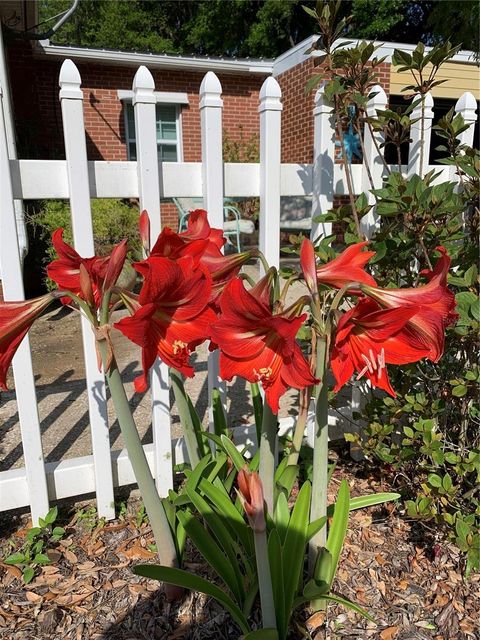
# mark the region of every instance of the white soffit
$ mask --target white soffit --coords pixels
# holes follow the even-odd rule
[[[262,75],[271,75],[273,67],[274,60],[235,59],[231,58],[173,56],[175,55],[130,52],[57,45],[51,44],[49,40],[38,41],[37,48],[40,53],[45,55],[63,58],[70,58],[78,62],[83,60],[116,65],[137,67],[144,64],[151,69],[159,68],[164,69],[177,69],[187,71],[209,71],[242,74],[248,73]]]
[[[319,36],[315,35],[309,37],[275,59],[273,66],[273,75],[277,76],[283,73],[309,59],[309,57],[318,57],[324,54],[321,50],[315,51],[309,54],[304,53],[316,42]],[[365,42],[372,42],[379,47],[375,52],[374,56],[381,58],[385,57],[385,62],[391,63],[394,50],[399,49],[406,52],[411,52],[415,49],[416,45],[403,43],[387,42],[365,40]],[[452,62],[472,64],[478,64],[472,51],[460,50],[451,60]],[[345,43],[345,48],[351,48],[358,45],[362,40],[357,39],[339,38],[337,44]],[[430,51],[432,47],[425,47],[426,52]]]

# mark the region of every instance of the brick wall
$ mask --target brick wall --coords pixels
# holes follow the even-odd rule
[[[305,86],[311,75],[322,73],[322,66],[314,67],[312,59],[307,59],[301,63],[281,74],[277,78],[282,90],[283,109],[282,114],[282,162],[291,163],[311,163],[313,159],[313,121],[314,91],[305,95]],[[377,68],[378,80],[388,95],[390,78],[390,63],[383,63]]]
[[[33,57],[31,44],[13,40],[7,48],[17,132],[19,136],[19,155],[24,158],[64,158],[63,135],[58,80],[62,60]],[[132,67],[124,67],[79,61],[78,66],[82,80],[82,89],[84,93],[84,112],[87,141],[87,153],[89,160],[127,160],[123,106],[117,95],[119,89],[130,90],[136,69]],[[223,126],[230,140],[246,140],[259,133],[258,104],[258,94],[264,78],[260,76],[219,74],[224,99]],[[181,107],[183,149],[184,162],[197,162],[201,160],[201,144],[199,99],[198,92],[205,73],[167,70],[153,70],[156,90],[161,91],[183,92],[188,94],[189,104]],[[175,206],[166,202],[162,209],[162,222],[176,228],[178,218]]]

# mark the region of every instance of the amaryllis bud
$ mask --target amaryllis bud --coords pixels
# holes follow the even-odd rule
[[[312,243],[309,239],[305,238],[302,243],[300,253],[300,262],[306,284],[311,293],[317,292],[316,264],[314,248]]]
[[[143,210],[140,215],[139,222],[139,230],[141,241],[146,254],[148,256],[150,252],[150,222],[148,214],[146,210]]]
[[[127,240],[122,240],[119,244],[114,247],[109,259],[103,283],[103,291],[105,292],[111,289],[116,283],[123,268],[127,252]]]
[[[252,530],[257,533],[262,533],[266,528],[266,523],[264,509],[264,500],[262,484],[258,472],[252,472],[246,467],[238,473],[237,482],[238,480],[238,494],[243,507],[247,515]]]
[[[81,263],[79,267],[79,278],[80,286],[82,297],[90,306],[94,306],[94,296],[92,284],[90,275],[87,270],[85,266]]]

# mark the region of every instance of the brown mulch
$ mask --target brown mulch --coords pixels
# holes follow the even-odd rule
[[[170,605],[159,590],[157,583],[134,576],[131,571],[132,564],[156,559],[147,546],[152,542],[149,525],[137,526],[134,513],[139,504],[129,504],[131,514],[123,518],[91,529],[75,514],[66,527],[66,534],[52,555],[53,564],[43,567],[31,584],[23,585],[18,568],[0,563],[0,640],[192,640],[217,639],[234,640],[239,637],[238,629],[215,602],[199,594],[188,594],[181,604]],[[383,640],[467,640],[480,637],[478,622],[480,613],[480,575],[472,575],[467,582],[462,575],[463,564],[457,550],[451,545],[429,536],[428,531],[409,521],[391,505],[352,512],[350,520],[350,530],[337,575],[336,591],[364,607],[376,619],[377,624],[370,623],[351,611],[329,605],[327,617],[323,611],[309,617],[300,611],[293,627],[291,639],[369,638]],[[345,468],[337,470],[331,483],[332,493],[336,493],[341,477],[347,477],[354,495],[389,490],[385,483]],[[0,559],[8,550],[7,539],[13,540],[18,548],[26,532],[26,526],[9,531],[7,521],[0,542]],[[189,548],[184,568],[205,575],[207,571],[200,558]]]

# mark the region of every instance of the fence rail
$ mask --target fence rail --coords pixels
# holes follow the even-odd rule
[[[312,196],[312,217],[331,208],[335,195],[346,195],[344,167],[335,163],[335,135],[331,110],[322,87],[317,91],[312,117],[314,121],[314,159],[312,164],[280,164],[281,118],[281,90],[275,78],[267,78],[260,91],[259,109],[260,131],[260,162],[256,164],[222,163],[222,113],[221,84],[213,72],[207,73],[200,87],[200,109],[202,152],[202,163],[158,163],[155,124],[155,88],[153,78],[146,67],[139,67],[133,81],[133,100],[137,137],[137,162],[87,161],[80,73],[71,60],[66,60],[61,69],[59,83],[66,156],[65,160],[10,160],[8,156],[3,106],[0,115],[0,263],[5,300],[23,300],[22,265],[18,249],[14,199],[70,199],[74,246],[81,255],[93,255],[93,237],[90,206],[90,198],[139,198],[141,207],[150,211],[153,238],[161,229],[161,198],[182,197],[203,197],[212,226],[222,227],[223,197],[259,196],[260,200],[260,247],[272,265],[279,264],[280,196]],[[110,452],[109,431],[104,378],[97,370],[93,336],[88,325],[82,325],[89,414],[93,455],[44,464],[41,435],[29,342],[26,337],[13,360],[13,368],[25,467],[0,472],[0,512],[29,505],[35,522],[48,511],[49,501],[95,492],[99,517],[114,518],[113,497],[115,487],[135,482],[126,451]],[[158,361],[152,373],[152,423],[153,443],[144,447],[160,494],[165,496],[173,481],[172,462],[185,460],[183,440],[171,442],[168,370]],[[375,188],[382,185],[384,168],[376,151],[381,137],[366,130],[364,143],[366,156]],[[472,144],[476,104],[472,94],[464,94],[455,107],[471,126],[462,135],[462,142]],[[421,158],[428,158],[429,145],[420,153],[421,140],[413,127],[408,165],[402,168],[405,174],[419,173]],[[353,188],[358,193],[368,191],[371,186],[365,164],[351,165]],[[368,106],[369,113],[386,106],[387,97],[379,86]],[[211,354],[208,368],[209,388],[219,385],[216,354]],[[428,141],[431,128],[433,99],[428,95],[424,126]],[[374,210],[364,222],[363,231],[368,237],[378,223]],[[330,225],[312,222],[312,238],[330,231]],[[252,429],[247,426],[237,432],[238,441],[251,442]],[[450,167],[436,167],[441,182],[454,176]],[[290,430],[293,421],[290,417],[282,422],[281,429]]]

